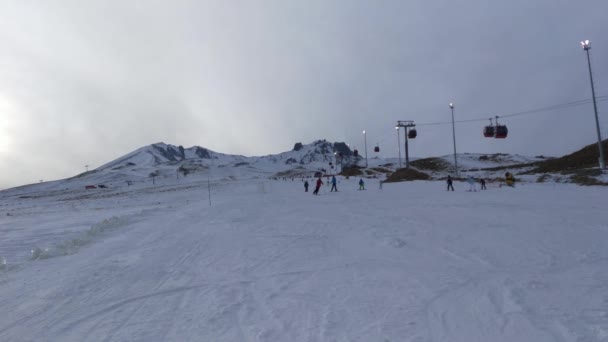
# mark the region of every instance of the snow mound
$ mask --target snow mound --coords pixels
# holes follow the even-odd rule
[[[385,244],[391,247],[396,248],[402,248],[406,246],[407,244],[408,243],[404,240],[400,238],[396,237],[390,237],[392,238],[388,238],[385,240]]]
[[[35,247],[31,250],[31,260],[41,260],[61,256],[75,254],[82,247],[94,241],[98,237],[105,233],[109,232],[125,225],[128,221],[124,218],[116,217],[111,217],[91,226],[90,228],[77,236],[70,239],[59,242],[52,247],[45,248]]]

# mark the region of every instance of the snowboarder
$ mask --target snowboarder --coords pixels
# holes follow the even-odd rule
[[[304,182],[304,183],[305,192],[309,192],[308,191],[309,184],[307,180]]]
[[[486,188],[486,184],[485,179],[481,178],[480,180],[481,186],[481,190],[487,190]]]
[[[453,192],[454,190],[453,185],[453,181],[450,175],[448,175],[447,180],[447,191],[450,191],[450,188]]]
[[[359,190],[365,190],[364,183],[363,179],[361,178],[358,184],[359,184]]]
[[[335,190],[337,192],[336,182],[337,184],[336,177],[334,176],[332,176],[331,182],[332,186],[330,192],[333,192]]]
[[[315,190],[313,192],[314,195],[318,195],[319,190],[320,188],[323,184],[322,179],[321,181],[321,177],[320,176],[317,180]]]
[[[478,191],[476,189],[475,180],[472,176],[468,176],[467,181],[467,182],[469,185],[469,192],[474,192]]]

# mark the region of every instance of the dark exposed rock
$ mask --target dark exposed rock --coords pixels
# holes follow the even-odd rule
[[[185,151],[183,146],[181,144],[178,148],[180,153],[181,159],[184,160],[185,158]]]
[[[157,151],[165,158],[170,161],[176,161],[180,159],[181,159],[181,154],[179,150],[173,146],[169,145],[165,148],[161,146],[155,145],[153,145],[153,148]]]
[[[211,159],[211,155],[209,151],[209,150],[200,147],[196,147],[195,154],[201,158],[206,159]]]
[[[333,146],[334,151],[338,153],[339,154],[341,152],[344,157],[348,157],[352,156],[353,152],[350,149],[346,143],[342,142],[335,142]]]

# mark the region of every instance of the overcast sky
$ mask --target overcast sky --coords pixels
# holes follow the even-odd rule
[[[363,129],[367,130],[368,153],[379,142],[382,156],[397,156],[396,120],[413,120],[418,124],[451,121],[449,102],[454,101],[456,121],[518,112],[591,98],[587,61],[578,41],[589,38],[597,96],[608,95],[608,1],[604,0],[460,0],[342,0],[113,1],[109,0],[0,1],[0,188],[68,177],[84,171],[84,164],[94,168],[141,147],[158,142],[186,146],[202,146],[218,152],[250,156],[272,154],[290,150],[295,142],[309,143],[315,140],[343,141],[364,151]],[[592,104],[501,120],[510,127],[507,140],[483,139],[481,132],[484,122],[456,124],[457,152],[563,155],[597,141]],[[418,157],[452,154],[452,126],[447,125],[418,126],[418,138],[410,144],[410,156]],[[608,138],[608,101],[598,102],[603,138]]]

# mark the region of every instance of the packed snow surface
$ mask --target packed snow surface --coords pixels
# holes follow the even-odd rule
[[[482,341],[608,341],[608,215],[605,209],[606,188],[558,184],[520,184],[515,189],[489,184],[488,191],[466,192],[464,183],[455,183],[456,192],[446,192],[443,182],[383,184],[368,179],[366,191],[356,191],[358,179],[340,180],[337,193],[329,193],[324,186],[319,197],[305,192],[301,181],[225,180],[210,181],[200,179],[180,184],[145,185],[93,190],[38,191],[32,194],[0,194],[0,309],[0,341],[400,341]]]

